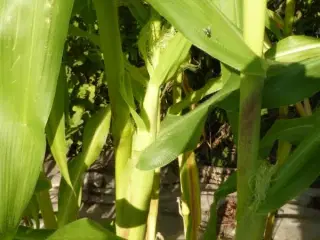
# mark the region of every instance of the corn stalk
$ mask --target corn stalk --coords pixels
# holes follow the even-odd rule
[[[240,91],[240,105],[239,109],[240,113],[239,120],[238,155],[237,188],[238,197],[237,214],[237,228],[236,239],[240,240],[245,239],[260,240],[263,238],[266,216],[257,216],[248,208],[253,201],[255,194],[254,190],[253,180],[258,171],[260,165],[258,157],[260,134],[261,98],[264,81],[264,76],[258,76],[245,74],[241,74]],[[245,0],[243,5],[244,11],[244,20],[243,33],[244,39],[247,44],[256,55],[260,57],[262,56],[264,33],[265,13],[266,1]]]

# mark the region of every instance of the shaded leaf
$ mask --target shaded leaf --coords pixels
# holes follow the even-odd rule
[[[320,80],[319,82],[320,74],[320,56],[315,58],[307,59],[300,62],[290,64],[272,65],[269,69],[267,73],[267,77],[265,85],[263,91],[263,108],[277,108],[281,106],[284,106],[297,103],[305,98],[309,97],[316,93],[320,90]]]
[[[228,178],[225,182],[223,182],[215,192],[214,195],[214,200],[210,207],[210,216],[204,236],[204,240],[216,240],[218,234],[216,230],[217,230],[217,206],[220,200],[221,200],[227,197],[227,195],[232,194],[230,193],[236,192],[237,186],[237,173],[233,172]]]
[[[275,141],[278,140],[286,141],[296,145],[298,144],[307,136],[313,131],[316,125],[319,120],[319,113],[309,117],[298,118],[294,119],[285,119],[277,120],[268,131],[262,139],[260,143],[260,157],[265,158],[269,153]]]
[[[42,192],[40,191],[48,190],[52,187],[51,180],[46,176],[45,175],[43,172],[41,172],[38,179],[35,190],[35,193]]]
[[[260,205],[257,212],[264,214],[279,208],[288,201],[310,186],[315,179],[320,175],[320,162],[318,159],[320,152],[320,129],[318,124],[309,136],[305,138],[282,165],[276,173],[271,184],[271,186],[266,193],[266,198]]]
[[[20,226],[19,227],[15,236],[14,235],[14,240],[42,240],[47,239],[53,232],[54,234],[54,230],[44,229],[34,229],[26,227]]]
[[[111,117],[111,111],[109,107],[101,109],[95,114],[90,118],[85,126],[83,137],[83,141],[82,152],[74,159],[68,164],[72,184],[74,188],[74,192],[70,187],[66,185],[66,182],[62,179],[60,184],[58,206],[59,210],[58,215],[58,223],[59,227],[60,227],[76,219],[78,213],[79,205],[79,197],[81,193],[81,190],[83,174],[94,162],[98,157],[106,141],[109,132]]]
[[[24,212],[24,216],[25,216],[29,217],[35,221],[36,227],[36,228],[40,228],[39,212],[40,210],[39,205],[37,201],[36,195],[33,195],[27,207]]]
[[[283,34],[282,32],[284,24],[284,23],[281,17],[275,12],[269,9],[267,9],[266,12],[265,25],[269,30],[275,34],[278,39],[282,39],[283,38]]]

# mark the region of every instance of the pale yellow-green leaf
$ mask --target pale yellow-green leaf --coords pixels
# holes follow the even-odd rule
[[[31,198],[38,179],[45,151],[45,126],[49,116],[55,92],[67,30],[73,2],[72,0],[58,0],[54,1],[44,0],[0,0],[0,7],[0,137],[0,151],[1,155],[0,166],[0,239],[11,238],[16,230],[23,212]]]
[[[73,185],[74,191],[69,187],[63,179],[62,180],[60,186],[58,208],[59,206],[58,219],[58,223],[59,227],[63,226],[68,223],[73,221],[77,218],[79,206],[78,202],[81,191],[83,173],[89,168],[98,157],[106,141],[109,132],[111,117],[111,112],[110,107],[106,107],[101,109],[94,115],[90,118],[84,129],[83,142],[82,152],[74,159],[68,164],[70,173],[71,181]]]
[[[62,175],[66,181],[69,186],[72,186],[68,170],[67,161],[67,146],[65,132],[65,94],[66,78],[65,69],[66,68],[62,67],[60,73],[57,86],[53,105],[46,128],[46,133],[48,142],[53,156],[60,170]]]

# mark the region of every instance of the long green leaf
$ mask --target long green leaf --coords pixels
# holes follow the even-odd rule
[[[173,38],[168,41],[167,45],[160,55],[158,60],[158,64],[155,68],[150,80],[150,84],[155,84],[153,85],[159,86],[167,80],[173,77],[173,76],[177,71],[182,63],[186,60],[190,49],[192,44],[180,33],[178,31]]]
[[[320,40],[316,38],[304,36],[290,36],[278,42],[270,49],[265,53],[265,57],[271,60],[282,62],[298,62],[310,58],[319,56],[320,52]]]
[[[69,187],[62,178],[59,191],[59,196],[58,205],[59,209],[58,216],[58,226],[60,227],[76,219],[78,214],[79,204],[78,202],[81,195],[81,190],[83,173],[89,168],[98,157],[106,141],[109,132],[111,117],[111,112],[109,107],[105,107],[107,108],[103,108],[90,118],[84,129],[83,142],[83,147],[82,151],[79,156],[78,156],[69,163],[69,168],[71,179],[73,185],[74,191]]]
[[[263,92],[263,108],[277,108],[281,106],[284,106],[297,103],[305,98],[309,97],[316,93],[320,90],[320,83],[319,79],[320,75],[320,56],[315,58],[307,59],[300,62],[288,64],[282,63],[284,64],[274,65],[270,67],[267,73],[267,77]]]
[[[298,147],[289,157],[274,176],[274,182],[271,183],[271,186],[266,193],[265,200],[260,205],[257,211],[260,213],[264,214],[279,208],[288,201],[297,195],[311,184],[320,174],[320,162],[318,159],[320,152],[320,129],[318,124],[313,132],[306,138],[304,139]]]
[[[44,229],[34,229],[26,227],[20,226],[19,227],[15,236],[14,235],[14,240],[43,240],[45,239],[54,233],[54,230]]]
[[[78,220],[69,224],[62,228],[57,230],[51,235],[46,239],[49,240],[88,240],[120,240],[121,238],[116,236],[115,234],[109,231],[101,226],[97,223],[91,220],[84,218],[79,220]]]
[[[243,4],[242,1],[236,0],[214,0],[214,2],[217,7],[223,14],[227,16],[230,21],[240,29],[242,29],[242,5]]]
[[[217,238],[217,230],[216,232],[217,226],[217,206],[220,200],[224,199],[225,198],[230,194],[236,191],[237,185],[237,176],[236,172],[233,172],[226,181],[221,184],[214,194],[214,200],[210,208],[210,216],[204,236],[204,240],[216,240]]]
[[[277,120],[268,131],[262,139],[260,143],[260,157],[265,158],[269,153],[275,141],[278,140],[286,141],[296,145],[300,143],[303,139],[312,133],[316,125],[319,120],[319,113],[312,115],[314,116],[292,119],[285,119]]]
[[[169,114],[162,123],[159,134],[154,142],[141,153],[137,167],[143,170],[149,170],[164,166],[177,158],[178,155],[186,151],[194,149],[199,140],[206,117],[210,107],[215,104],[221,101],[234,91],[239,88],[239,79],[236,73],[232,72],[231,75],[223,89],[214,95],[204,103],[200,105],[194,110],[182,116],[177,116]]]
[[[35,221],[36,228],[40,228],[39,211],[40,211],[38,202],[37,201],[36,195],[34,194],[31,199],[29,203],[24,212],[24,217],[28,217],[33,220]]]
[[[269,9],[267,9],[266,12],[265,24],[267,28],[275,34],[278,39],[282,39],[283,37],[282,28],[283,30],[284,23],[281,17],[275,12]]]
[[[148,0],[148,2],[175,27],[182,32],[184,36],[196,46],[226,64],[238,70],[260,75],[265,73],[264,72],[261,61],[253,61],[257,59],[255,55],[247,46],[244,42],[240,31],[218,8],[213,1],[192,1],[188,0],[168,1]]]
[[[186,96],[183,100],[175,104],[169,108],[169,113],[176,114],[180,112],[191,105],[192,104],[197,102],[203,98],[203,97],[217,92],[222,89],[230,77],[231,73],[225,65],[221,64],[221,74],[219,77],[215,78],[209,79],[205,86],[198,90],[194,91]]]
[[[57,164],[62,175],[66,181],[69,186],[72,186],[69,174],[67,163],[67,146],[65,132],[65,114],[64,116],[65,108],[65,95],[66,81],[66,77],[65,66],[61,67],[57,88],[52,108],[46,128],[46,132],[47,138],[53,157]]]
[[[0,239],[11,238],[20,221],[22,213],[32,196],[40,171],[45,151],[45,127],[53,102],[59,70],[73,2],[72,0],[63,0],[51,1],[35,0],[23,1],[1,0],[0,5],[0,60],[1,64],[0,71],[0,103],[1,109],[0,124],[0,152],[2,157],[0,163],[0,197],[1,201],[0,216]]]

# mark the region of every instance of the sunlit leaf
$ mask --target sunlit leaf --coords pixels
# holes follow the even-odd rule
[[[93,221],[86,218],[85,218],[78,220],[67,225],[62,228],[59,229],[47,238],[47,240],[59,240],[63,239],[68,240],[85,240],[89,239],[100,240],[120,240],[121,238],[116,236],[115,234],[109,231],[101,226],[97,223]]]
[[[240,29],[242,29],[242,1],[236,0],[214,0],[214,2],[219,10],[225,15],[229,18],[230,21],[234,24]]]
[[[22,214],[33,194],[39,175],[45,151],[45,128],[53,102],[61,61],[73,0],[59,0],[55,1],[31,0],[24,1],[12,0],[2,0],[0,4],[0,60],[1,64],[0,73],[0,103],[1,109],[0,124],[0,150],[2,158],[0,162],[0,196],[1,200],[0,217],[0,239],[11,238],[19,223]]]
[[[168,1],[148,0],[149,3],[188,39],[194,45],[226,64],[238,70],[248,73],[261,75],[264,74],[262,63],[248,47],[244,42],[240,31],[218,8],[213,1],[192,1],[188,0]]]
[[[278,42],[270,49],[265,53],[265,57],[269,59],[281,62],[298,62],[309,58],[318,57],[320,53],[320,40],[316,38],[304,36],[290,36]]]
[[[205,102],[200,105],[190,112],[182,116],[178,116],[169,114],[163,121],[156,139],[153,143],[142,152],[137,167],[143,170],[149,170],[164,166],[174,160],[181,153],[194,149],[199,140],[208,111],[211,106],[221,101],[234,91],[239,88],[240,80],[233,71],[226,84],[222,90],[218,92]]]
[[[72,186],[68,170],[67,161],[67,146],[65,132],[65,115],[64,117],[65,107],[64,103],[65,97],[66,77],[64,65],[61,69],[53,105],[46,128],[46,134],[47,138],[53,157],[57,164],[62,175],[66,181],[69,186]]]

